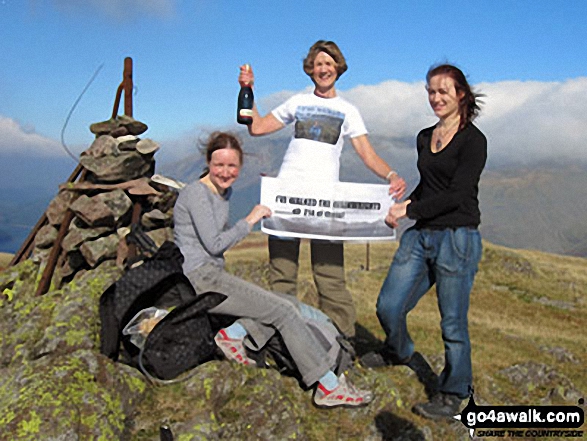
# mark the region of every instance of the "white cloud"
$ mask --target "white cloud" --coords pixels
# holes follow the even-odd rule
[[[340,94],[357,106],[360,110],[370,133],[374,135],[396,138],[411,138],[423,127],[434,122],[433,114],[430,110],[427,101],[427,97],[423,82],[407,83],[391,80],[375,85],[362,85]]]
[[[558,82],[543,83],[535,82],[480,83],[479,87],[486,94],[484,111],[478,124],[488,137],[492,153],[499,162],[514,161],[525,163],[562,160],[571,161],[587,161],[585,150],[586,142],[584,134],[587,124],[587,77]]]
[[[57,141],[44,137],[34,132],[34,129],[30,127],[24,127],[17,122],[10,118],[0,116],[0,154],[11,154],[16,153],[20,155],[60,156],[64,156],[65,152]]]
[[[85,10],[89,8],[94,10],[109,17],[121,20],[139,15],[149,15],[162,18],[169,18],[175,14],[176,0],[53,0],[59,9],[70,10]]]
[[[530,165],[545,161],[578,162],[587,162],[587,136],[587,76],[561,82],[507,81],[474,85],[474,90],[483,94],[481,114],[475,122],[488,138],[489,165]],[[408,83],[390,80],[376,85],[362,85],[339,93],[359,108],[371,136],[377,138],[376,149],[390,149],[389,157],[393,159],[404,156],[413,162],[413,141],[419,130],[435,123],[437,119],[429,107],[424,82]],[[194,140],[207,129],[195,126],[192,132],[169,142],[173,147],[175,158],[193,151]],[[257,98],[262,113],[268,112],[297,92],[284,90],[267,96]],[[243,132],[243,139],[249,142],[257,142],[249,137]],[[234,126],[229,126],[227,130],[235,130]],[[310,87],[300,92],[310,92]]]
[[[517,163],[528,164],[545,161],[587,161],[585,150],[587,146],[587,76],[560,82],[531,82],[513,81],[479,84],[474,86],[475,90],[484,94],[482,110],[476,123],[489,139],[489,161],[496,164]],[[412,139],[419,130],[434,123],[436,119],[428,106],[424,83],[405,83],[394,81],[388,81],[377,85],[356,87],[341,94],[358,106],[371,134],[391,139]]]

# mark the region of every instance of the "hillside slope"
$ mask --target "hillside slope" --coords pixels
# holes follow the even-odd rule
[[[515,248],[533,249],[574,256],[587,256],[587,199],[585,198],[587,185],[587,168],[580,166],[552,167],[526,170],[521,169],[502,171],[492,171],[484,173],[480,186],[480,198],[482,213],[482,223],[481,230],[485,238],[495,243]]]
[[[587,167],[583,165],[548,165],[532,168],[518,167],[486,169],[480,181],[480,203],[482,214],[481,230],[485,239],[494,243],[514,248],[531,249],[566,255],[587,257],[587,199],[584,195],[587,187]],[[246,146],[251,155],[245,159],[242,175],[235,187],[235,200],[231,216],[235,220],[244,217],[259,200],[260,173],[276,175],[284,152],[285,138],[275,135],[270,139],[247,140]],[[382,183],[362,163],[349,145],[344,147],[341,171],[341,180],[355,182],[367,182]],[[413,189],[418,181],[414,152],[401,147],[394,154],[379,152],[382,156],[399,171],[408,183],[408,188]],[[199,154],[177,164],[168,164],[162,168],[163,172],[185,181],[196,179],[205,164]],[[403,140],[399,145],[404,145],[408,142]]]
[[[168,423],[179,440],[381,440],[469,440],[469,434],[458,421],[432,422],[414,415],[409,409],[415,402],[425,399],[424,389],[412,371],[402,366],[373,370],[355,367],[349,374],[359,386],[372,388],[377,396],[370,406],[357,410],[318,410],[311,405],[310,392],[302,390],[294,379],[281,377],[276,371],[249,368],[215,360],[194,369],[192,378],[171,386],[153,386],[137,371],[107,359],[98,353],[98,303],[100,294],[120,273],[110,265],[96,268],[60,290],[35,298],[34,291],[39,269],[30,260],[0,273],[0,345],[0,438],[25,440],[82,439],[158,440],[159,425]],[[587,393],[586,363],[587,293],[586,259],[510,249],[484,242],[484,253],[471,298],[470,321],[476,403],[481,404],[539,405],[544,404],[576,405]],[[348,285],[358,308],[359,353],[378,346],[383,335],[374,314],[377,295],[397,243],[372,243],[367,254],[365,245],[346,245],[345,252]],[[429,292],[409,317],[409,326],[416,345],[437,371],[442,365],[443,351],[435,295]],[[253,234],[227,255],[229,271],[266,287],[267,257],[266,236]],[[303,243],[299,296],[313,304],[317,297],[310,276],[309,249]]]

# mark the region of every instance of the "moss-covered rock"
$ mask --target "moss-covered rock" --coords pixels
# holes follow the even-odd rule
[[[0,439],[10,439],[9,434],[20,440],[58,439],[59,436],[68,435],[64,439],[97,439],[107,440],[122,439],[128,418],[146,390],[144,380],[133,372],[114,364],[104,357],[92,351],[80,350],[68,355],[55,355],[29,361],[18,368],[8,369],[6,373],[10,381],[1,381],[0,386],[0,433],[5,433]]]
[[[375,400],[365,408],[321,410],[312,406],[312,391],[303,389],[295,379],[282,376],[274,370],[255,369],[216,360],[200,365],[174,384],[159,385],[148,382],[138,370],[110,360],[99,354],[99,297],[121,274],[112,260],[94,269],[79,273],[66,285],[37,298],[34,293],[43,267],[29,260],[0,272],[0,440],[89,440],[158,441],[160,425],[169,425],[177,441],[224,440],[408,440],[469,440],[468,430],[458,421],[429,421],[411,413],[412,404],[426,399],[425,389],[415,373],[403,365],[371,370],[355,365],[347,374],[356,386],[373,390]],[[585,296],[587,284],[580,261],[564,260],[564,267],[556,260],[488,245],[472,298],[471,319],[476,403],[486,405],[530,405],[549,404],[576,405],[585,394],[583,336],[578,330],[585,328]],[[387,250],[373,271],[353,270],[354,255],[348,254],[349,285],[360,309],[359,321],[365,330],[359,345],[377,346],[377,338],[368,332],[377,332],[374,302],[391,255]],[[438,374],[445,362],[438,324],[437,305],[432,297],[429,308],[437,315],[429,315],[425,298],[410,317],[410,329],[418,348]],[[229,270],[266,287],[266,260],[254,258],[254,248],[247,248],[242,258],[229,261]],[[522,290],[532,295],[573,300],[578,312],[571,313],[526,300],[516,293]],[[316,293],[301,283],[300,295]],[[552,287],[569,286],[573,282],[570,294]],[[310,280],[302,265],[302,282]],[[500,316],[487,316],[496,308]],[[527,314],[530,319],[516,326]],[[539,321],[541,329],[531,327]]]

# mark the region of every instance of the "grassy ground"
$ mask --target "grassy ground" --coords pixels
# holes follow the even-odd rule
[[[6,268],[13,257],[13,255],[8,253],[0,252],[0,270]]]
[[[514,250],[484,242],[484,254],[471,296],[469,317],[476,402],[495,405],[514,404],[536,405],[548,402],[559,404],[576,405],[575,397],[585,397],[587,390],[587,377],[585,373],[587,337],[587,263],[585,259],[561,256],[526,250]],[[354,297],[358,313],[359,335],[365,337],[365,347],[357,349],[363,353],[384,336],[375,314],[375,301],[398,243],[371,243],[368,252],[366,244],[346,244],[345,249],[347,284]],[[443,348],[439,326],[440,318],[433,289],[421,301],[408,318],[410,332],[418,350],[423,353],[438,372],[443,366]],[[267,257],[266,236],[254,234],[227,254],[228,269],[244,278],[267,287]],[[316,291],[312,282],[308,243],[302,243],[298,297],[311,304],[316,304]],[[411,392],[419,384],[402,368],[389,368],[389,375],[409,399],[424,399],[423,391]],[[528,378],[515,382],[505,372],[513,367],[527,373]],[[401,417],[418,422],[420,418],[410,414],[409,408],[398,411]],[[533,366],[551,373],[539,378],[531,378]]]

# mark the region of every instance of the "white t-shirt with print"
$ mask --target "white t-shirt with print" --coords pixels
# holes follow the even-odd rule
[[[345,136],[353,138],[367,133],[362,117],[356,107],[340,97],[328,98],[321,98],[312,93],[295,95],[271,112],[281,122],[286,125],[295,122],[294,133],[283,160],[278,177],[297,180],[330,181],[339,181],[340,157]]]

